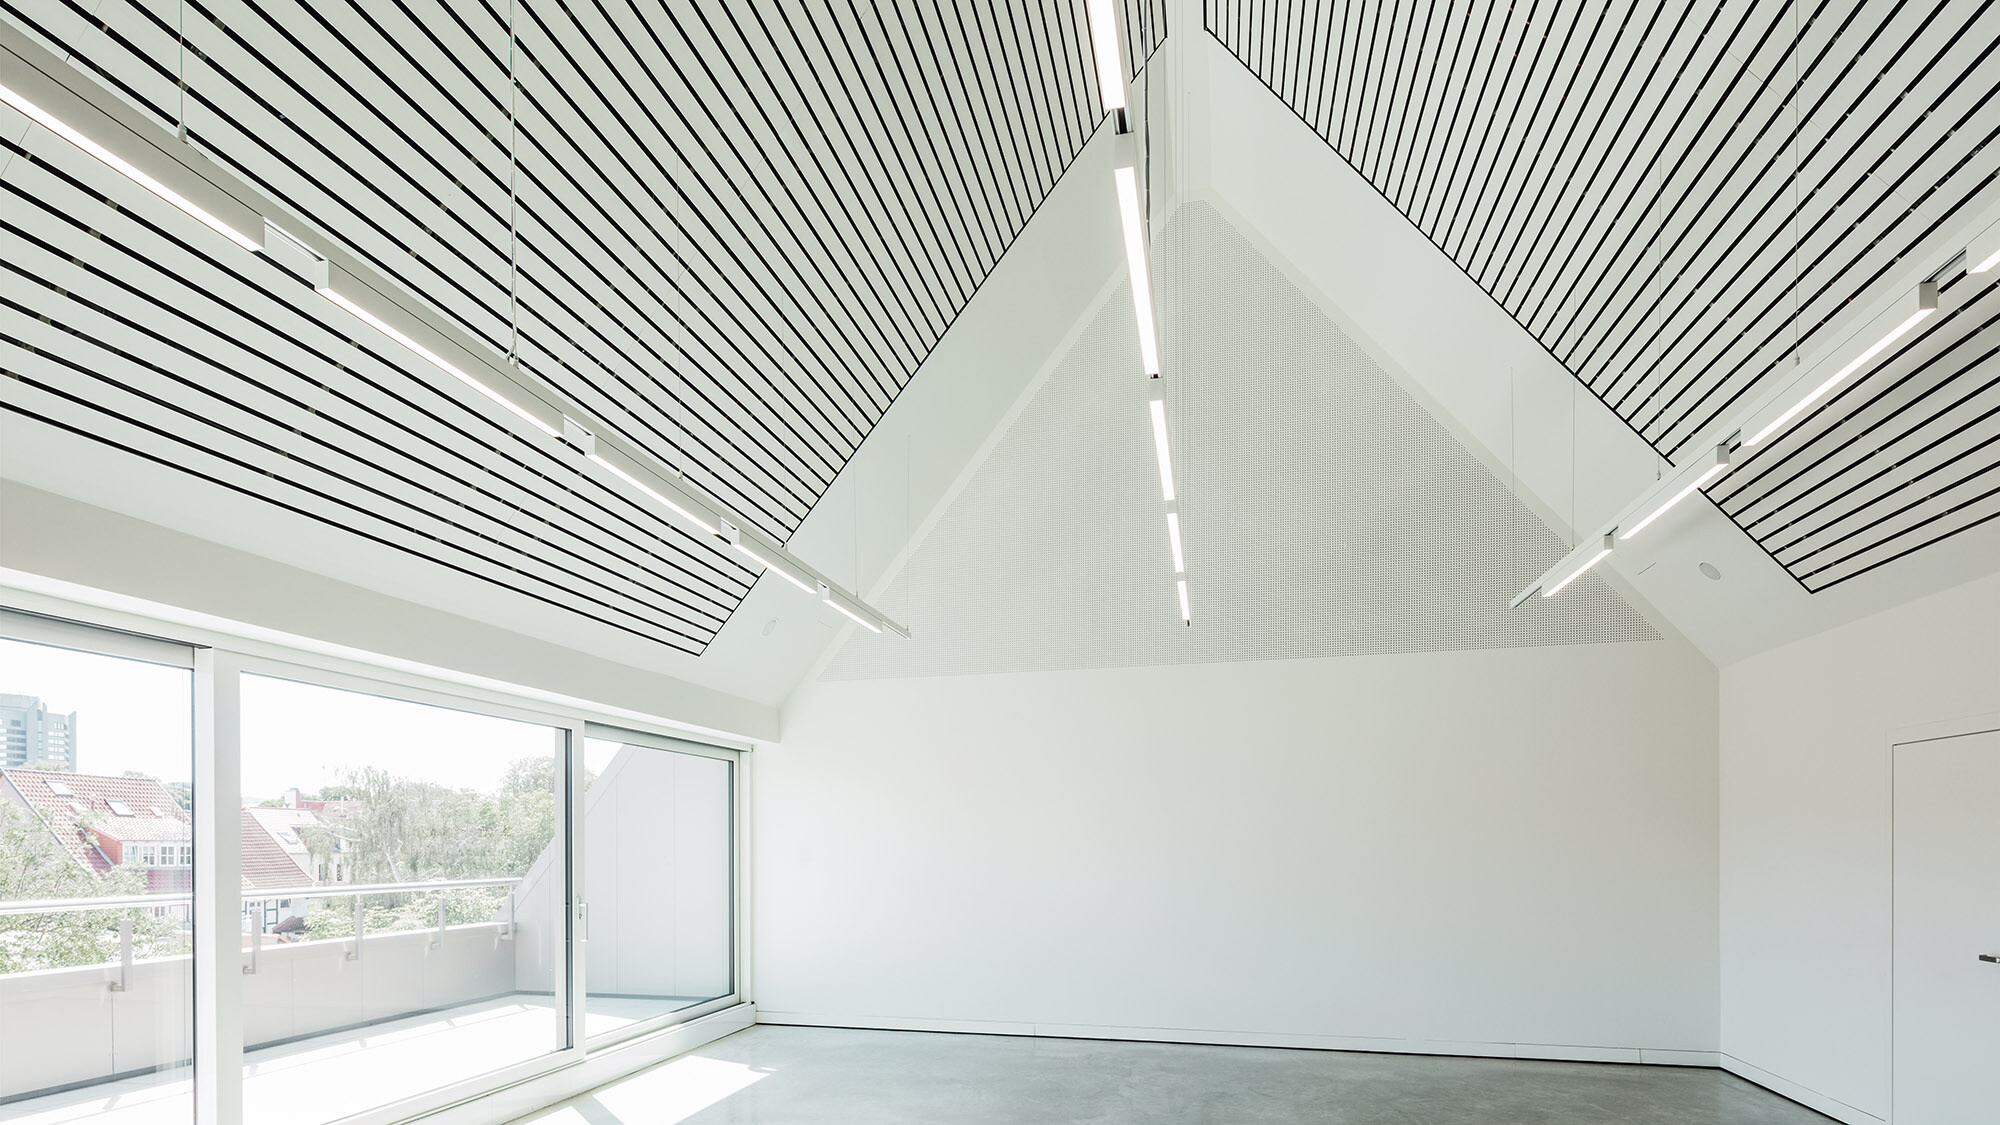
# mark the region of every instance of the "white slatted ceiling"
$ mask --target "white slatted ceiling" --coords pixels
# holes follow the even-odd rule
[[[1082,0],[1016,0],[1008,4],[641,5],[630,0],[516,0],[518,94],[509,93],[507,2],[277,0],[0,0],[0,13],[168,129],[183,121],[197,150],[304,215],[316,229],[293,233],[343,247],[379,269],[500,354],[517,338],[521,363],[782,540],[803,520],[1092,133],[1100,120]],[[513,433],[497,409],[380,340],[352,341],[353,323],[263,259],[237,261],[131,185],[24,125],[31,157],[10,164],[1,404],[639,634],[698,654],[741,599],[754,575]],[[1162,3],[1148,20],[1127,0],[1135,67],[1164,34]]]
[[[1672,7],[1623,2],[1431,5],[1402,0],[1208,0],[1206,29],[1660,453],[1678,460],[1835,323],[1907,262],[1936,258],[1960,225],[2000,192],[2000,7],[1993,1],[1759,4],[1743,0]],[[1934,320],[1850,392],[1851,419],[1814,418],[1744,458],[1710,495],[1810,589],[1822,589],[1999,515],[2000,433],[1983,396],[2000,377],[1982,282],[1957,275],[1943,280],[1963,309]]]

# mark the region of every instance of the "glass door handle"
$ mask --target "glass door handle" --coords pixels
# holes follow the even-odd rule
[[[2000,964],[2000,955],[1988,954],[1980,954],[1977,959],[1983,962]]]

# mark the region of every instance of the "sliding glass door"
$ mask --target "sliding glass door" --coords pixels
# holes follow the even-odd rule
[[[241,688],[244,1102],[246,1119],[311,1125],[427,1095],[545,1058],[572,1045],[565,1003],[569,976],[568,730],[562,726],[269,675],[245,674]]]
[[[190,1122],[194,1116],[189,1080],[193,1051],[192,896],[194,881],[191,648],[0,612],[0,1121]]]
[[[739,1002],[737,752],[589,722],[586,716],[357,664],[338,671],[217,646],[206,649],[0,609],[0,1122],[168,1125],[192,1121],[384,1124],[407,1120]]]
[[[584,749],[583,847],[585,1034],[599,1043],[690,1016],[735,996],[735,760],[731,753],[676,740],[592,726]]]

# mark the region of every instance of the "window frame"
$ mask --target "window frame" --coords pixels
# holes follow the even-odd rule
[[[586,1046],[594,1052],[697,1019],[743,1002],[749,994],[745,978],[747,961],[745,875],[743,857],[747,854],[745,765],[743,753],[670,735],[591,721],[584,728],[584,739],[598,738],[651,749],[721,760],[729,765],[730,871],[731,932],[729,937],[731,992],[727,995],[588,1038]],[[575,824],[580,827],[584,821],[582,778],[585,754],[575,754]],[[578,976],[579,1016],[588,997],[588,978]],[[583,848],[582,832],[578,831],[576,843],[579,854]]]
[[[341,656],[213,627],[191,626],[9,586],[0,580],[0,637],[189,669],[193,673],[195,829],[187,848],[196,898],[188,913],[197,935],[194,959],[193,1100],[196,1120],[226,1125],[243,1123],[242,922],[240,816],[216,816],[216,810],[240,807],[240,677],[258,675],[548,726],[567,732],[567,958],[569,974],[561,1007],[569,1045],[542,1056],[336,1120],[328,1125],[400,1125],[582,1064],[633,1043],[748,1002],[751,978],[748,934],[749,753],[755,745],[647,715],[471,677],[463,681],[412,669],[405,661],[342,649]],[[584,942],[577,940],[583,881],[583,745],[592,727],[629,743],[723,759],[731,763],[732,994],[589,1040],[583,1036]]]

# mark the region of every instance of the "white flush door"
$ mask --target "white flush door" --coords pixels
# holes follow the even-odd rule
[[[2000,730],[1896,746],[1894,750],[1894,869],[1893,1122],[1898,1125],[1984,1125],[2000,1120]]]

